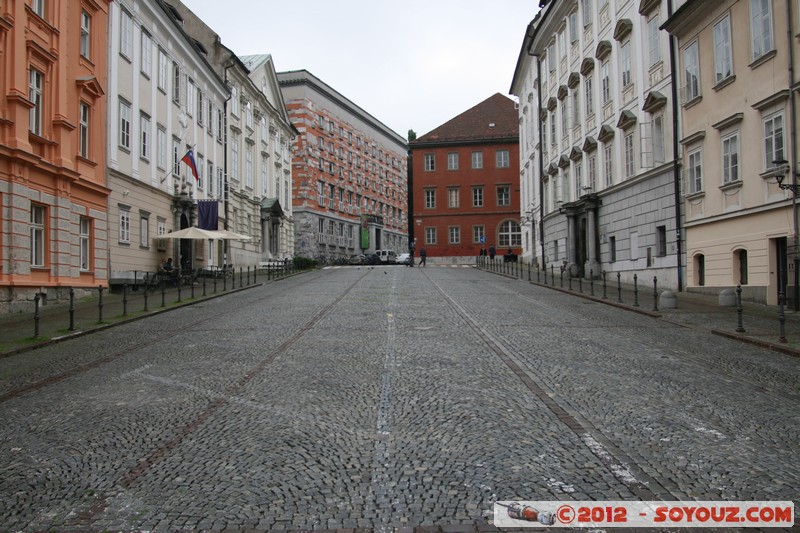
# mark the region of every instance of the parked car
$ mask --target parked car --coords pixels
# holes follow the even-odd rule
[[[396,255],[394,251],[390,250],[376,250],[376,255],[380,256],[380,261],[385,264],[396,264]]]
[[[411,258],[410,253],[402,253],[396,256],[396,263],[399,264],[409,265],[410,263]]]
[[[377,254],[373,253],[368,253],[363,255],[365,255],[365,262],[362,264],[375,265],[381,264],[381,260],[379,256]]]
[[[348,261],[349,264],[354,265],[359,265],[366,264],[366,258],[364,254],[353,254]]]

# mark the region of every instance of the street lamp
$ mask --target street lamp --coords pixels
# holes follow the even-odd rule
[[[783,190],[788,190],[792,192],[795,197],[800,193],[800,184],[797,184],[794,179],[792,184],[784,184],[785,175],[789,170],[788,160],[775,160],[773,163],[779,173],[775,177],[779,188]]]
[[[792,200],[792,204],[794,228],[793,242],[792,246],[793,250],[794,281],[793,302],[792,308],[796,311],[800,310],[800,237],[798,230],[797,196],[800,191],[800,185],[797,181],[797,174],[792,171],[788,161],[782,159],[773,161],[773,166],[778,170],[775,176],[779,188],[783,190],[788,190],[793,193]],[[784,184],[785,174],[791,172],[792,179],[792,183]]]

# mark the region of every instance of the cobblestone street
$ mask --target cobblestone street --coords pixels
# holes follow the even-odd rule
[[[444,527],[489,525],[493,500],[796,500],[800,483],[800,359],[472,268],[406,268],[398,266],[326,269],[220,297],[0,360],[0,530],[112,531],[121,530],[273,530]]]

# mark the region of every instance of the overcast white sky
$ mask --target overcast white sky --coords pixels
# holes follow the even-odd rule
[[[514,71],[526,28],[538,9],[538,0],[307,0],[299,2],[264,0],[182,0],[185,4],[201,18],[221,37],[223,44],[239,55],[271,53],[278,71],[307,70],[405,138],[410,128],[421,136],[496,93],[508,96]]]

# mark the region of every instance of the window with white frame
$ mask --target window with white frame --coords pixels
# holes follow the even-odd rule
[[[550,139],[551,147],[555,145],[557,141],[556,136],[556,112],[550,113],[550,118],[549,122],[550,126]]]
[[[151,125],[150,117],[144,114],[140,114],[140,157],[144,159],[149,159],[151,150],[151,133],[150,129]]]
[[[472,203],[473,207],[484,207],[484,190],[483,186],[473,186],[472,189]]]
[[[721,139],[722,147],[722,156],[723,184],[733,183],[739,181],[739,136],[738,131],[725,136]]]
[[[240,112],[239,105],[239,94],[238,89],[235,85],[230,88],[230,95],[231,107],[230,109],[233,116],[239,116]]]
[[[129,244],[131,236],[131,217],[129,208],[120,206],[119,217],[119,243]]]
[[[131,105],[120,99],[119,106],[119,146],[127,150],[131,150]]]
[[[436,244],[437,240],[436,229],[435,227],[425,227],[425,244]]]
[[[574,45],[578,40],[577,12],[574,12],[569,15],[568,20],[568,24],[570,43]]]
[[[246,148],[245,175],[245,186],[251,190],[253,186],[253,147],[248,144]]]
[[[43,97],[44,77],[42,73],[34,68],[31,68],[29,72],[29,100],[32,105],[29,111],[29,131],[37,135],[41,136],[43,132],[42,128],[43,122]]]
[[[240,134],[237,132],[232,132],[231,153],[231,161],[229,165],[230,171],[230,176],[232,180],[238,181],[239,177],[239,171],[238,173],[239,163],[239,150]]]
[[[610,143],[606,143],[604,149],[604,179],[606,187],[611,186],[613,182],[614,160],[613,145]]]
[[[158,52],[158,63],[157,86],[161,91],[166,92],[167,87],[168,65],[168,57],[165,51],[159,47]]]
[[[454,152],[450,152],[452,153],[448,153],[447,166],[448,164],[448,170],[458,170],[459,166],[458,153]]]
[[[167,147],[166,128],[158,123],[157,130],[157,164],[158,168],[165,170],[167,167]]]
[[[261,190],[264,197],[268,196],[268,183],[269,185],[268,176],[268,172],[269,162],[267,158],[262,156],[261,161],[261,172],[260,170],[261,178]]]
[[[45,0],[32,0],[31,5],[33,12],[40,17],[45,18]]]
[[[566,30],[562,30],[558,35],[558,39],[559,55],[560,59],[566,59],[567,52],[566,37]]]
[[[133,21],[129,12],[124,9],[120,9],[120,53],[129,60],[132,58],[133,46]]]
[[[585,112],[587,118],[591,117],[594,113],[593,100],[593,71],[585,77],[584,82],[584,92]]]
[[[483,169],[483,151],[473,151],[471,155],[471,161],[472,169]]]
[[[35,204],[31,204],[30,219],[30,263],[32,267],[45,267],[45,246],[46,210],[45,206]]]
[[[140,213],[140,247],[145,248],[149,248],[149,214],[145,213]]]
[[[588,158],[587,171],[587,185],[592,193],[593,192],[597,191],[596,174],[597,162],[597,158],[595,153],[591,153]]]
[[[660,39],[661,41],[659,26],[660,21],[658,13],[647,22],[648,42],[648,48],[649,66],[652,67],[661,61],[661,52]]]
[[[80,55],[85,58],[90,59],[91,57],[91,16],[86,11],[82,10],[80,17]]]
[[[582,0],[581,5],[582,3],[583,23],[584,28],[588,27],[592,22],[592,10],[591,8],[592,0]]]
[[[193,80],[190,78],[187,79],[186,104],[186,113],[191,117],[194,113],[196,87]]]
[[[448,208],[459,208],[459,191],[460,191],[459,187],[448,187]]]
[[[79,155],[84,158],[89,159],[89,144],[90,122],[90,106],[86,103],[80,101],[79,108]]]
[[[634,133],[633,129],[625,134],[624,139],[624,146],[625,174],[626,179],[634,176],[635,172],[635,154]]]
[[[498,186],[496,190],[497,194],[497,206],[511,206],[510,195],[510,186]]]
[[[726,15],[714,25],[713,32],[715,67],[715,83],[719,83],[733,75],[732,48],[731,38],[730,15]]]
[[[605,104],[609,101],[611,96],[610,89],[610,71],[609,60],[607,59],[601,63],[601,89],[602,103]]]
[[[204,176],[205,166],[204,156],[198,153],[196,162],[197,172],[197,185],[198,189],[203,189],[205,186]]]
[[[473,238],[472,236],[473,243],[481,243],[485,242],[485,225],[474,225],[472,228]]]
[[[574,163],[573,169],[574,179],[574,200],[577,200],[581,196],[583,188],[582,163],[578,161]]]
[[[626,41],[620,48],[620,67],[622,79],[622,85],[623,89],[628,87],[632,82],[632,69],[631,46],[630,41]]]
[[[79,224],[79,239],[80,271],[89,271],[91,268],[91,242],[90,238],[91,232],[91,220],[86,217],[80,217]]]
[[[548,69],[552,77],[556,69],[555,43],[552,43],[548,46],[547,53]]]
[[[141,72],[149,78],[152,72],[152,40],[150,36],[147,32],[143,31],[141,33]]]
[[[566,102],[562,102],[562,105],[559,106],[561,115],[561,123],[562,137],[564,138],[568,137],[569,132],[568,117],[567,107]]]
[[[768,116],[763,120],[764,136],[764,152],[765,156],[764,165],[764,169],[769,169],[774,167],[774,161],[778,161],[785,160],[784,140],[783,111]]]
[[[196,118],[198,126],[201,128],[204,126],[204,119],[205,103],[202,90],[198,85],[197,90],[197,114]]]
[[[689,194],[695,194],[703,191],[702,168],[702,149],[698,147],[689,152],[687,156],[687,170],[686,168]]]
[[[665,144],[664,123],[664,119],[663,115],[658,115],[653,117],[651,125],[653,162],[657,164],[665,162]]]
[[[181,144],[180,140],[173,137],[172,148],[172,172],[175,177],[180,177],[180,161],[183,156],[181,153]]]
[[[435,155],[433,154],[425,154],[424,157],[424,170],[427,171],[434,171],[435,169]]]
[[[461,240],[461,230],[460,226],[449,226],[448,229],[449,239],[449,244],[460,244]]]
[[[435,189],[429,188],[424,190],[425,202],[425,209],[432,209],[436,207]]]
[[[752,45],[752,59],[755,60],[770,52],[773,48],[771,0],[750,0],[750,18]]]
[[[684,74],[684,102],[688,102],[700,96],[699,67],[699,54],[698,41],[695,40],[686,47],[683,52]]]
[[[172,98],[175,103],[180,103],[181,99],[181,75],[180,66],[177,62],[173,62],[172,71],[173,86],[172,87]]]
[[[510,247],[517,247],[521,246],[521,230],[520,225],[515,221],[509,220],[501,223],[498,229],[498,243],[501,248]]]
[[[572,97],[573,126],[573,127],[577,127],[581,125],[580,102],[580,92],[577,88],[573,90]]]
[[[157,219],[157,236],[159,237],[167,233],[166,228],[166,219],[159,217]],[[166,243],[166,239],[159,238],[157,241],[157,249],[160,251],[166,251],[167,244]]]

